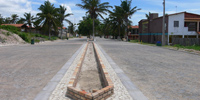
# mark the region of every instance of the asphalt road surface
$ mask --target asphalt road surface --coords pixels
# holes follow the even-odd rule
[[[60,69],[71,57],[81,46],[85,41],[86,43],[86,39],[74,39],[70,40],[66,40],[54,42],[50,42],[34,45],[28,45],[8,46],[0,47],[0,99],[3,100],[31,100],[35,98],[35,97],[51,79]]]
[[[160,47],[156,47],[137,44],[108,39],[97,38],[96,43],[100,45],[105,51],[114,61],[125,73],[132,81],[143,93],[150,100],[200,100],[200,56],[182,52],[165,49]]]

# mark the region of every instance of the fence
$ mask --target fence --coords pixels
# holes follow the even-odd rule
[[[172,38],[172,45],[177,44],[179,44],[185,46],[199,45],[200,45],[200,38]]]

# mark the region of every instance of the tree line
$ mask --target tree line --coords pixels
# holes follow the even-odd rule
[[[115,6],[113,7],[109,5],[109,2],[105,2],[101,3],[100,0],[82,0],[82,4],[77,4],[77,6],[87,10],[86,14],[88,15],[82,18],[84,19],[79,23],[78,31],[81,35],[82,34],[92,35],[91,32],[91,26],[93,27],[93,37],[94,35],[94,29],[100,35],[111,35],[119,38],[122,37],[127,37],[128,30],[128,26],[132,25],[130,19],[133,14],[134,14],[139,10],[141,10],[140,8],[138,9],[137,6],[133,7],[131,7],[132,0],[123,0],[119,6]],[[109,13],[109,17],[104,19],[103,15],[101,14],[107,15],[107,13]],[[104,21],[99,21],[98,16],[100,16],[103,20]],[[109,10],[110,7],[113,10]],[[91,25],[92,23],[94,25]],[[95,26],[96,24],[96,28]]]
[[[123,0],[120,5],[116,6],[113,7],[109,5],[109,2],[105,2],[101,3],[100,0],[81,0],[82,2],[81,4],[77,4],[75,5],[83,9],[86,9],[86,16],[84,16],[82,20],[78,23],[79,27],[77,32],[80,34],[87,35],[94,35],[95,32],[99,34],[100,35],[111,35],[119,38],[122,37],[127,37],[128,30],[128,26],[132,25],[131,24],[131,19],[130,21],[131,16],[139,10],[141,10],[136,7],[138,6],[132,7],[131,6],[132,0]],[[63,20],[67,22],[72,26],[68,27],[71,32],[74,32],[74,24],[72,24],[70,20],[66,19],[68,17],[73,14],[70,13],[66,14],[65,13],[67,9],[63,6],[58,7],[60,8],[56,8],[53,3],[52,5],[49,1],[45,1],[38,9],[41,11],[34,17],[31,13],[26,13],[24,14],[24,18],[18,18],[20,17],[16,14],[11,15],[11,17],[9,17],[3,18],[0,14],[0,24],[4,23],[9,24],[14,23],[12,24],[18,23],[27,24],[31,29],[32,25],[36,28],[40,28],[47,33],[48,33],[50,39],[52,30],[57,31],[59,26],[60,28],[61,26],[61,37],[62,35]],[[104,18],[103,15],[107,15],[109,13],[108,18]],[[101,17],[103,20],[100,21],[99,17]]]
[[[0,24],[27,24],[29,27],[30,32],[31,32],[32,24],[35,28],[39,28],[41,29],[46,33],[48,33],[49,37],[50,39],[51,37],[51,32],[52,30],[57,31],[59,26],[60,28],[61,26],[61,39],[62,37],[62,29],[64,25],[63,24],[64,21],[69,22],[67,23],[72,24],[70,20],[69,20],[66,18],[73,14],[71,13],[65,14],[65,13],[67,9],[63,6],[59,5],[61,6],[58,8],[55,7],[53,3],[52,5],[49,1],[45,1],[38,9],[39,9],[40,13],[37,13],[36,16],[34,16],[30,13],[24,13],[24,17],[20,17],[16,14],[12,14],[11,17],[8,17],[4,18],[1,14],[0,17]]]

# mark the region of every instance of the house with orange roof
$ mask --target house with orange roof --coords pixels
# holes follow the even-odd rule
[[[27,30],[28,26],[25,24],[2,24],[0,25],[4,25],[8,26],[6,25],[14,26],[18,28],[23,32],[27,32]]]
[[[139,26],[135,25],[137,26],[128,26],[129,31],[128,33],[128,37],[131,41],[132,40],[138,39],[139,35]]]

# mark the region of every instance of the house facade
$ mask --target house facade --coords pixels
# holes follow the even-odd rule
[[[139,26],[135,25],[137,26],[131,26],[127,27],[129,28],[128,38],[131,40],[138,39],[139,37]]]
[[[171,15],[166,15],[165,24],[165,38],[166,44],[168,44],[172,43],[172,37],[181,38],[200,38],[199,36],[200,32],[200,15],[186,12],[179,12],[181,13],[169,14]],[[139,23],[139,31],[140,41],[142,41],[150,43],[156,43],[157,41],[161,41],[162,37],[162,23],[163,17],[158,17],[158,14],[156,13],[152,13],[151,15],[150,13],[150,18],[145,20],[141,20]]]

